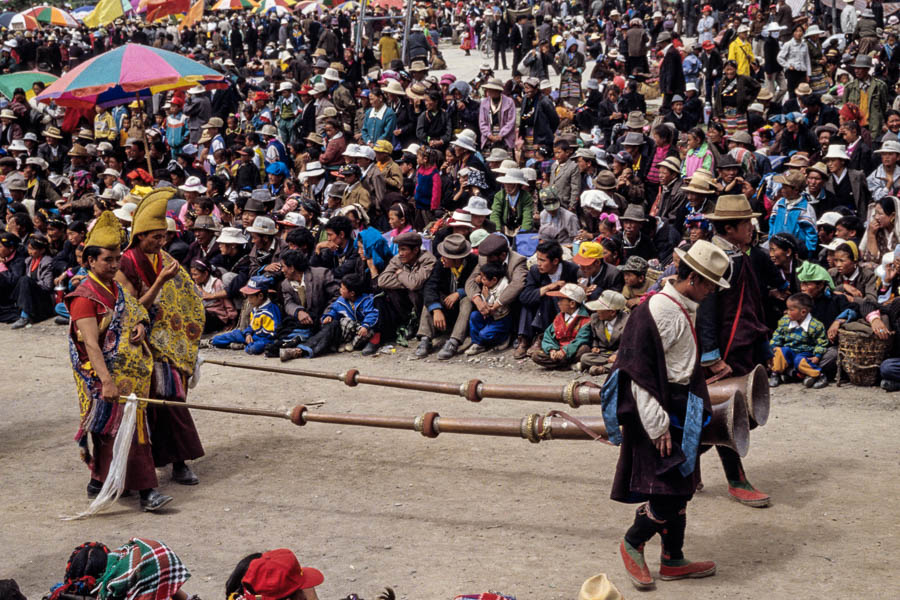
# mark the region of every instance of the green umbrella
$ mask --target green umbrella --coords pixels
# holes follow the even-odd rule
[[[41,82],[45,84],[49,84],[56,81],[58,77],[52,74],[38,71],[25,71],[0,75],[0,94],[11,100],[15,89],[20,88],[25,89],[28,100],[35,95],[31,88],[35,82]]]

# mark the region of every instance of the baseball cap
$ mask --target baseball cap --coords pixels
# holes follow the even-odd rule
[[[269,277],[259,275],[251,277],[248,283],[244,287],[240,288],[240,293],[249,295],[262,292],[264,293],[268,291],[274,281]],[[288,594],[279,596],[274,596],[274,600],[277,600],[291,594],[289,593]],[[298,588],[294,588],[295,591]],[[296,561],[295,556],[294,559]]]
[[[580,286],[574,283],[566,283],[560,290],[547,292],[547,296],[558,297],[565,297],[579,304],[583,304],[585,300],[586,296],[584,289]]]
[[[313,588],[321,584],[324,580],[324,575],[318,570],[310,567],[302,568],[293,552],[288,549],[277,549],[265,553],[260,557],[251,562],[242,580],[245,590],[244,598],[250,600],[277,600],[292,596],[297,590]]]
[[[597,299],[586,303],[585,307],[591,311],[608,310],[613,310],[617,311],[622,310],[626,307],[626,299],[621,293],[611,289],[608,289],[603,291]]]
[[[573,261],[577,264],[583,266],[587,266],[592,264],[597,260],[601,260],[604,254],[603,248],[601,244],[596,242],[581,242],[578,253],[573,257]]]

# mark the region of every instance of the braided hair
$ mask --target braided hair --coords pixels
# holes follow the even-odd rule
[[[107,564],[108,547],[99,542],[87,542],[75,548],[70,556],[66,566],[66,570],[63,582],[53,589],[48,600],[57,600],[64,594],[71,595],[90,596],[92,591],[96,586],[96,582],[105,572]]]

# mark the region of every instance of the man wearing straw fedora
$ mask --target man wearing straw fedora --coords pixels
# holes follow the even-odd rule
[[[723,277],[731,266],[727,255],[711,243],[699,239],[688,251],[676,250],[680,260],[676,279],[667,283],[663,290],[635,309],[626,326],[616,360],[602,390],[603,415],[610,442],[621,446],[611,496],[614,500],[627,503],[644,502],[637,510],[633,523],[620,543],[620,554],[629,577],[637,589],[648,589],[655,584],[644,557],[644,545],[657,534],[661,536],[662,548],[659,573],[662,580],[705,577],[716,574],[715,562],[693,562],[686,559],[682,551],[686,526],[686,508],[700,481],[698,454],[702,424],[711,412],[707,387],[700,359],[700,346],[694,324],[699,304],[718,288],[730,286]]]
[[[698,312],[697,330],[701,346],[701,363],[715,379],[748,374],[759,364],[767,364],[771,355],[768,345],[769,330],[764,323],[764,305],[760,290],[766,287],[765,272],[770,263],[765,251],[751,245],[756,231],[752,221],[761,215],[753,212],[746,197],[740,194],[721,196],[716,203],[714,211],[705,217],[714,224],[716,234],[712,242],[727,255],[731,266],[726,276],[730,285],[706,297]],[[716,446],[728,483],[728,494],[740,503],[753,507],[763,507],[769,504],[769,496],[753,487],[747,479],[740,457],[734,450],[723,446]]]

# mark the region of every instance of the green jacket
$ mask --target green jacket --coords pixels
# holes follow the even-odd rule
[[[533,199],[528,191],[520,190],[516,208],[515,222],[519,231],[530,232],[533,228]],[[501,189],[494,196],[490,221],[494,223],[498,231],[503,231],[503,227],[507,224],[507,220],[511,217],[511,208],[506,200],[506,194],[505,190]]]
[[[873,137],[881,136],[882,132],[882,127],[885,121],[885,113],[890,107],[887,85],[881,80],[877,78],[870,78],[870,83],[868,91],[869,95],[868,120],[868,128]],[[860,102],[860,81],[854,80],[844,87],[843,99],[844,103],[853,103],[858,106]]]

